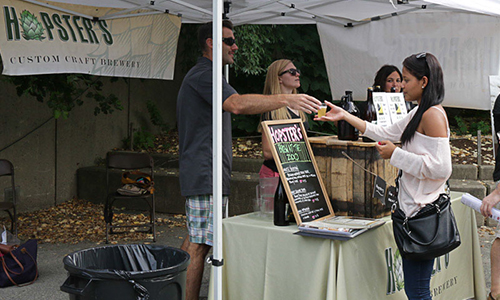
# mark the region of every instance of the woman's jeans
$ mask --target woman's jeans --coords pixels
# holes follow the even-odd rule
[[[415,260],[408,260],[403,258],[403,267],[404,277],[405,291],[407,296],[409,300],[432,300],[430,289],[430,284],[431,274],[433,269],[434,263],[434,259],[417,261]]]

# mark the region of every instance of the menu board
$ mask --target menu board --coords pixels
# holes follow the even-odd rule
[[[262,122],[265,133],[272,150],[273,156],[275,161],[282,180],[288,199],[293,199],[290,203],[298,224],[322,219],[328,217],[335,216],[321,178],[312,150],[308,141],[305,129],[300,119],[290,119],[288,120],[268,121]]]

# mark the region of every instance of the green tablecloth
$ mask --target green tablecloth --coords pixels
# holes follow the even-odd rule
[[[224,262],[222,278],[223,292],[223,300],[243,300],[318,299],[341,300],[366,299],[406,299],[400,259],[396,254],[397,247],[394,241],[392,231],[392,222],[389,217],[386,224],[348,241],[342,241],[294,235],[297,230],[297,226],[277,227],[272,224],[272,219],[261,217],[257,212],[225,219],[223,223],[223,254]],[[447,255],[436,259],[431,284],[431,291],[434,300],[485,299],[485,283],[474,211],[459,202],[461,194],[453,192],[452,197],[452,206],[457,220],[462,241],[461,246]],[[212,282],[208,299],[213,299]]]

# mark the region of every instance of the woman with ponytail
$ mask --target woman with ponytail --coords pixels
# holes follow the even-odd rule
[[[441,193],[445,193],[445,184],[452,172],[451,159],[451,153],[449,145],[449,128],[446,113],[441,104],[444,98],[444,86],[442,68],[434,55],[425,52],[408,56],[403,63],[403,79],[402,86],[406,101],[416,101],[419,105],[414,109],[402,120],[388,127],[381,127],[362,120],[327,102],[331,109],[326,116],[314,119],[321,121],[334,121],[345,120],[355,127],[366,136],[378,142],[376,148],[383,159],[390,159],[391,164],[403,171],[399,183],[398,204],[408,218],[417,214],[420,209],[436,200]],[[409,260],[403,258],[403,267],[406,296],[411,300],[428,300],[432,299],[430,292],[430,279],[435,259],[427,260]],[[401,147],[396,147],[393,142],[401,141]]]

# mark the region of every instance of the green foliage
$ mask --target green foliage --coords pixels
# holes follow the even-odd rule
[[[183,73],[185,73],[196,64],[197,59],[201,56],[201,51],[198,44],[197,40],[199,24],[182,24],[181,28],[178,48],[177,55],[177,60],[180,64],[179,65],[179,70]]]
[[[464,135],[468,133],[468,130],[467,125],[463,119],[463,118],[459,116],[455,116],[455,120],[457,124],[456,130],[456,134],[460,135]]]
[[[232,114],[232,133],[234,137],[242,137],[250,135],[261,135],[256,131],[260,121],[260,115],[236,115]]]
[[[234,69],[237,74],[257,75],[266,74],[267,68],[272,62],[274,60],[271,52],[273,45],[278,45],[282,37],[275,34],[275,26],[249,25],[244,25],[235,28],[235,34],[237,37],[237,44],[240,49],[236,54]],[[263,86],[263,82],[259,84]]]
[[[470,124],[470,128],[469,130],[471,134],[475,136],[477,135],[477,131],[480,130],[482,134],[483,135],[487,135],[491,134],[491,127],[489,123],[484,121],[480,121],[478,122],[474,122]]]
[[[298,92],[310,94],[321,100],[331,99],[329,83],[318,33],[314,25],[243,25],[234,29],[239,49],[235,58],[235,65],[231,70],[230,83],[240,94],[253,93],[262,93],[268,66],[275,60],[285,58],[291,59],[301,71],[301,87]],[[259,117],[242,115],[233,118],[233,132],[250,135],[256,134]],[[336,132],[335,126],[330,123],[312,121],[312,114],[310,120],[311,130],[332,133]]]
[[[154,147],[155,135],[150,132],[145,129],[147,128],[142,128],[139,130],[134,132],[133,137],[133,143],[134,149],[139,150],[145,150]],[[123,148],[129,149],[130,145],[130,138],[126,138],[122,140],[123,144]]]
[[[70,112],[76,105],[81,106],[84,102],[82,95],[86,98],[95,100],[97,104],[94,111],[94,115],[102,114],[109,114],[116,110],[122,110],[123,106],[116,96],[112,94],[105,96],[102,93],[103,82],[98,77],[80,74],[51,74],[49,75],[23,76],[5,76],[4,80],[15,85],[18,96],[27,95],[33,96],[40,102],[46,101],[47,105],[53,111],[55,119],[61,117],[67,118]]]
[[[167,133],[170,129],[169,125],[165,122],[162,116],[160,111],[157,106],[155,102],[149,100],[146,102],[148,113],[149,111],[150,119],[153,125],[158,126],[163,133]]]
[[[489,122],[482,120],[478,121],[477,118],[470,118],[466,119],[459,116],[455,116],[456,125],[453,127],[453,131],[458,135],[462,135],[471,134],[476,136],[479,129],[483,135],[489,135],[491,132],[491,126]]]

